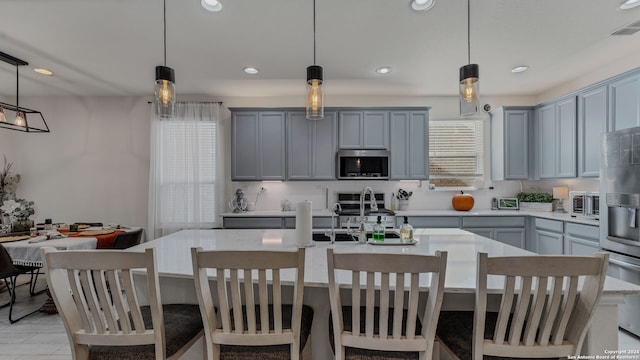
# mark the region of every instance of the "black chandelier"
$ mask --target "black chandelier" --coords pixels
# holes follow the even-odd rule
[[[17,58],[0,51],[0,60],[16,67],[16,105],[0,102],[0,128],[4,128],[17,131],[37,133],[49,133],[50,131],[48,126],[41,112],[19,106],[19,67],[29,65],[26,61]],[[33,125],[38,116],[39,116],[44,127],[37,127]],[[14,113],[14,117],[8,116],[7,112],[11,112]],[[30,124],[29,118],[32,120]]]

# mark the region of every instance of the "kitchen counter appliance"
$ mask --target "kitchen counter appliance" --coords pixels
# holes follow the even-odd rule
[[[337,211],[338,217],[338,221],[341,228],[347,228],[347,224],[350,223],[351,227],[355,227],[359,224],[360,212],[360,197],[361,193],[338,193],[338,202],[342,210]],[[377,220],[377,216],[381,216],[381,222],[385,228],[395,228],[395,213],[388,209],[384,208],[385,202],[385,193],[375,193],[375,201],[378,206],[378,209],[374,211],[371,210],[370,201],[370,194],[366,193],[365,196],[365,223],[374,224]]]
[[[604,196],[600,197],[599,205],[603,210],[600,216],[600,247],[604,250],[610,252],[610,261],[607,275],[629,282],[640,285],[640,153],[640,127],[628,129],[604,134],[602,138],[600,192]],[[640,296],[628,296],[623,304],[618,307],[619,314],[618,319],[620,327],[640,337]]]
[[[570,191],[569,196],[571,207],[570,212],[572,217],[581,217],[593,219],[599,219],[600,214],[599,210],[600,206],[600,193],[596,192],[574,191]]]
[[[389,167],[390,152],[387,150],[339,150],[336,155],[336,173],[339,180],[355,180],[359,179],[376,180],[385,180],[389,179]]]

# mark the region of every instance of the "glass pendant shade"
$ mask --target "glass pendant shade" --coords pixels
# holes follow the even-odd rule
[[[156,113],[161,117],[170,117],[174,116],[174,112],[176,99],[175,90],[175,75],[173,69],[165,66],[156,66],[156,76],[154,92],[156,107]]]
[[[15,120],[14,124],[17,126],[22,126],[22,127],[26,126],[26,115],[23,113],[25,112],[18,111],[16,114]]]
[[[463,116],[467,116],[477,114],[479,111],[479,68],[477,64],[469,64],[460,68],[460,79],[459,83],[460,95],[460,114]]]
[[[6,117],[4,111],[4,110],[1,106],[0,109],[0,122],[6,122]]]
[[[318,120],[323,119],[324,115],[323,94],[322,86],[323,82],[323,70],[321,66],[314,65],[307,67],[307,80],[306,91],[307,95],[306,114],[306,118],[310,120]]]

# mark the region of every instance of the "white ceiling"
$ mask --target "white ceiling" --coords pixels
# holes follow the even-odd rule
[[[30,66],[21,68],[19,95],[152,95],[155,65],[162,65],[162,0],[2,0],[0,6],[0,50],[29,62]],[[467,63],[466,0],[441,0],[428,12],[412,12],[409,0],[317,0],[317,63],[325,69],[325,91],[334,95],[434,96],[457,94],[458,68]],[[200,6],[200,0],[167,0],[167,65],[175,69],[177,93],[217,96],[289,96],[303,93],[307,66],[313,63],[312,0],[221,0],[223,12],[209,13]],[[640,49],[640,34],[623,37],[610,35],[613,31],[640,19],[640,7],[625,11],[617,9],[622,0],[471,0],[471,61],[480,65],[481,95],[536,95]],[[15,96],[15,67],[0,62],[0,96]],[[36,74],[33,67],[46,67],[56,73],[52,78]],[[242,70],[244,66],[256,66],[262,71],[256,76],[245,75]],[[530,66],[529,72],[512,75],[510,68],[523,64]],[[393,66],[393,73],[383,76],[373,71],[383,65]]]

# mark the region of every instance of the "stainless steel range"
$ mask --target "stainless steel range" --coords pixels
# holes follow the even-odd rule
[[[341,228],[356,227],[360,224],[361,208],[361,193],[338,193],[338,203],[342,207],[338,212],[339,217],[338,220]],[[371,194],[365,191],[364,198],[364,221],[368,224],[373,224],[377,221],[377,217],[381,215],[381,223],[387,228],[395,228],[395,212],[384,208],[385,202],[385,193],[374,193],[376,207],[372,209],[371,202]]]
[[[600,186],[600,247],[609,252],[610,256],[608,275],[626,281],[640,285],[640,127],[608,133],[603,136],[602,148]],[[618,306],[618,313],[619,326],[640,337],[640,296],[626,296],[624,304]]]

